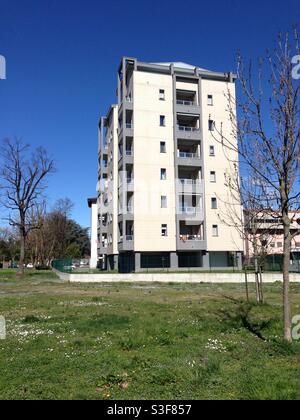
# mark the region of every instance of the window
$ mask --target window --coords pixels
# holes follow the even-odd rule
[[[218,207],[217,198],[213,197],[211,200],[211,208],[213,209],[217,209]]]
[[[283,243],[282,242],[278,242],[277,245],[278,248],[282,248],[283,247]]]
[[[166,180],[167,178],[167,170],[164,168],[162,168],[161,171],[161,180]]]
[[[300,248],[300,242],[296,242],[295,245],[296,248]]]
[[[161,208],[163,209],[167,208],[167,196],[161,196]]]
[[[210,182],[212,183],[216,183],[216,173],[215,171],[211,171],[210,174]]]
[[[215,127],[215,122],[214,121],[210,119],[208,124],[209,126],[209,131],[214,131]]]
[[[271,248],[275,248],[275,243],[272,243],[270,244]]]
[[[165,125],[166,120],[165,122],[165,116],[161,115],[160,118],[160,125],[161,127],[165,127],[166,123]]]
[[[165,90],[161,89],[159,91],[159,100],[164,101],[165,99]]]
[[[161,227],[161,234],[163,237],[167,237],[168,235],[168,228],[167,224],[163,224]]]
[[[166,153],[166,142],[160,142],[160,153]]]
[[[208,95],[208,106],[213,106],[214,105],[213,100],[213,95]]]
[[[218,225],[213,225],[212,227],[212,231],[213,237],[217,237],[219,236],[219,232]]]
[[[215,156],[215,146],[211,145],[209,148],[209,155],[211,156]]]

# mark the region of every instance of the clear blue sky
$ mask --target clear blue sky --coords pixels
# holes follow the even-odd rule
[[[106,0],[0,0],[0,54],[7,58],[7,81],[0,80],[0,138],[19,136],[34,146],[44,145],[55,158],[58,171],[51,179],[48,194],[51,203],[62,197],[70,197],[75,203],[74,218],[85,226],[89,225],[89,212],[86,202],[87,197],[96,195],[97,169],[97,123],[101,114],[105,114],[110,103],[115,101],[117,67],[123,55],[132,56],[144,61],[182,61],[213,70],[226,71],[235,70],[236,51],[241,50],[245,57],[257,57],[268,47],[272,46],[278,31],[286,31],[297,22],[299,14],[299,0],[286,0],[282,2],[263,0],[241,1],[236,0],[192,1],[188,0],[158,1],[129,0],[125,1]]]

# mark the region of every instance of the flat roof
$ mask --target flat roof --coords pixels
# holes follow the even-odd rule
[[[91,208],[93,204],[97,204],[97,198],[89,198],[87,199],[88,205],[88,207]]]

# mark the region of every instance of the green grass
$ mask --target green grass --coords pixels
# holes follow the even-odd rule
[[[300,343],[286,344],[280,340],[282,330],[281,315],[281,284],[267,286],[265,292],[267,300],[266,305],[244,304],[244,285],[135,284],[73,285],[60,282],[53,273],[29,271],[24,281],[16,279],[14,273],[0,271],[0,315],[6,316],[8,337],[0,343],[0,399],[300,399]],[[293,315],[300,313],[300,285],[292,284]]]

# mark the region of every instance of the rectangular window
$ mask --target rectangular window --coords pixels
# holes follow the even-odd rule
[[[161,180],[166,180],[167,178],[167,170],[164,168],[162,168],[161,171]]]
[[[216,173],[215,171],[211,171],[210,174],[210,182],[212,183],[216,183]]]
[[[165,127],[166,125],[166,120],[165,116],[161,115],[160,118],[160,125],[161,127]]]
[[[210,156],[215,156],[215,146],[211,145],[209,149],[209,152]]]
[[[208,106],[213,106],[214,105],[213,100],[213,95],[208,95]]]
[[[166,142],[160,142],[160,153],[166,153]]]
[[[282,248],[283,247],[283,243],[282,242],[278,242],[277,245],[278,248]]]
[[[218,237],[219,235],[219,230],[218,225],[213,225],[212,228],[212,233],[213,237]]]
[[[167,196],[161,196],[161,208],[163,209],[167,208]]]
[[[216,209],[218,208],[217,197],[216,199],[215,197],[211,199],[211,207],[212,209]]]
[[[161,89],[159,91],[159,100],[164,101],[165,99],[165,90]]]
[[[210,119],[208,123],[209,131],[214,131],[215,129],[215,123],[214,121]]]
[[[161,234],[163,237],[167,237],[168,235],[168,228],[167,224],[163,224],[161,227]]]

